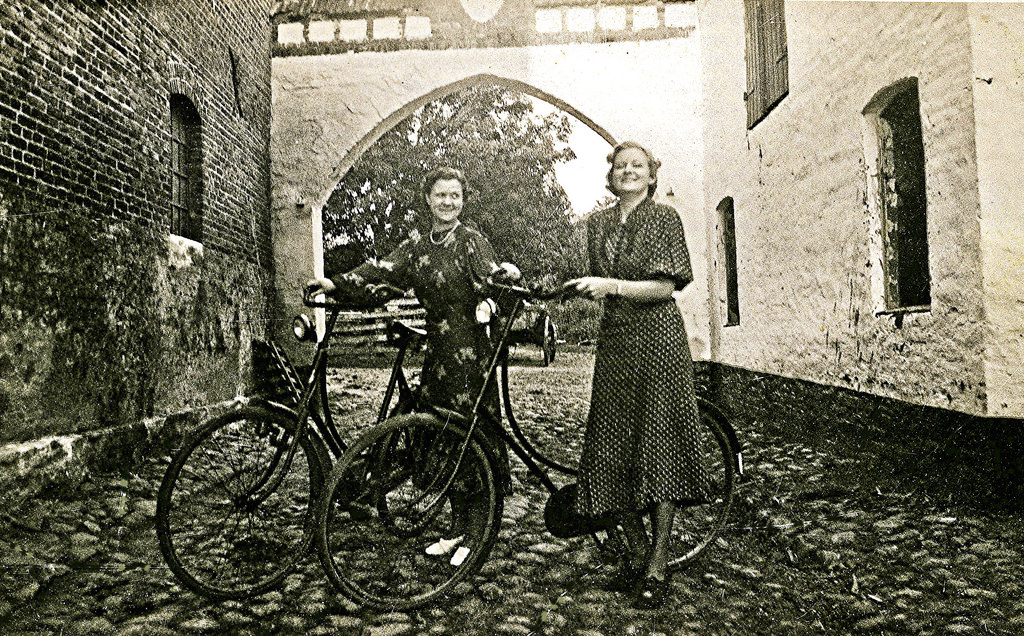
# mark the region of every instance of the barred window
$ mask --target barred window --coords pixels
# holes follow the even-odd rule
[[[185,96],[174,94],[170,100],[171,128],[171,174],[172,198],[171,233],[197,241],[201,241],[202,218],[203,172],[202,168],[201,125],[199,114],[192,102]]]
[[[788,59],[784,4],[783,0],[744,0],[745,18],[747,87],[744,97],[747,109],[747,128],[752,128],[766,116],[788,93]]]

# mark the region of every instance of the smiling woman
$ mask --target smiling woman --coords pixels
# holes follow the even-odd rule
[[[591,275],[566,284],[604,304],[595,363],[591,403],[580,463],[577,512],[585,517],[622,519],[630,554],[623,564],[623,581],[636,586],[635,606],[653,610],[663,602],[669,586],[667,566],[676,506],[708,502],[711,485],[705,466],[698,460],[697,445],[700,425],[697,410],[693,367],[683,318],[672,300],[673,292],[685,288],[693,279],[680,216],[671,207],[653,202],[660,162],[645,148],[634,142],[623,142],[609,156],[608,187],[618,198],[617,205],[591,215],[586,222]],[[651,514],[654,542],[650,549],[641,516]]]

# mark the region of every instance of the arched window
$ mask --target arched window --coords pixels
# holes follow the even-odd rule
[[[926,178],[917,78],[911,77],[900,81],[880,91],[864,110],[873,144],[868,148],[878,156],[868,158],[868,165],[875,164],[872,188],[880,232],[884,304],[884,310],[919,309],[931,306],[927,221]]]
[[[727,316],[725,326],[734,326],[740,324],[739,302],[738,295],[738,276],[734,205],[732,197],[727,197],[720,202],[717,209],[719,218],[721,249],[723,261]]]
[[[172,197],[171,233],[196,241],[202,241],[202,215],[203,181],[201,124],[198,111],[188,98],[179,94],[173,94],[170,99],[171,129],[171,175]]]

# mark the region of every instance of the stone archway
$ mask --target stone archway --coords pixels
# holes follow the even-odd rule
[[[330,180],[333,184],[316,200],[321,209],[338,183],[364,152],[383,135],[423,105],[473,86],[486,84],[505,87],[544,101],[568,113],[595,132],[611,145],[615,145],[616,140],[609,132],[565,101],[518,79],[502,77],[488,73],[480,73],[436,89],[407,103],[383,119],[368,133],[354,145],[342,159]]]
[[[474,84],[491,83],[507,86],[562,108],[608,140],[634,139],[651,147],[662,160],[659,195],[682,211],[699,289],[686,304],[693,332],[693,351],[698,355],[707,350],[707,319],[701,174],[702,158],[699,116],[699,44],[694,37],[652,41],[478,49],[420,50],[277,58],[273,59],[272,190],[279,311],[286,317],[302,309],[298,291],[303,280],[322,272],[323,252],[320,212],[334,188],[360,155],[385,132],[424,103]]]

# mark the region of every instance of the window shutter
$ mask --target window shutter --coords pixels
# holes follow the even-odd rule
[[[744,0],[746,45],[747,89],[745,96],[747,111],[747,124],[750,129],[763,118],[788,92],[788,59],[783,0]]]

